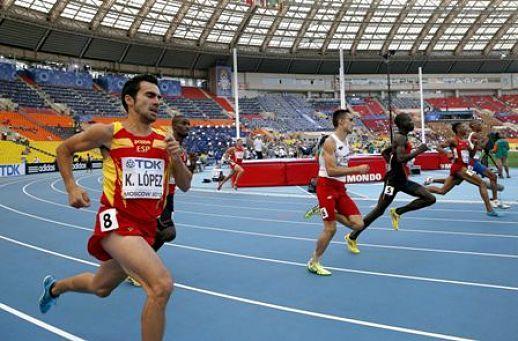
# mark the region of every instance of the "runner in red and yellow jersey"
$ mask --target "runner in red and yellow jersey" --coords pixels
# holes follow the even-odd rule
[[[169,185],[169,190],[166,198],[166,202],[163,210],[161,214],[157,219],[157,229],[153,246],[153,250],[158,251],[164,244],[164,243],[173,241],[176,237],[176,227],[173,219],[174,209],[174,195],[177,187],[174,174],[170,174]],[[192,177],[192,174],[186,165],[188,156],[186,151],[181,146],[184,139],[188,136],[190,128],[190,121],[182,115],[177,115],[172,119],[171,126],[174,139],[180,143],[180,156],[183,163],[180,167],[184,169],[181,171],[188,175],[188,187],[182,187],[180,188],[184,193],[189,189]],[[141,285],[138,281],[130,276],[128,276],[127,281],[135,286],[140,287]]]
[[[69,198],[69,204],[75,208],[87,207],[91,204],[87,192],[76,184],[72,172],[72,158],[74,153],[100,147],[102,151],[104,182],[100,208],[97,216],[95,230],[88,243],[88,251],[102,262],[96,273],[85,273],[59,280],[50,275],[46,276],[43,284],[44,290],[39,302],[40,311],[46,314],[62,293],[77,292],[94,294],[100,297],[106,297],[129,275],[135,278],[142,284],[147,296],[141,319],[141,338],[145,340],[163,340],[165,321],[165,309],[173,289],[173,278],[151,246],[154,242],[156,230],[156,220],[162,211],[167,191],[169,168],[173,173],[178,187],[188,186],[188,175],[183,172],[179,143],[172,137],[150,127],[158,115],[160,96],[157,79],[150,75],[135,76],[125,84],[122,93],[122,103],[128,114],[127,120],[110,124],[95,124],[85,131],[66,140],[57,148],[57,161]]]
[[[232,178],[232,187],[237,191],[237,184],[240,177],[244,174],[244,170],[242,166],[241,166],[244,158],[244,154],[245,150],[242,139],[237,139],[235,147],[231,147],[223,154],[222,160],[229,159],[231,171],[223,180],[219,182],[217,190],[221,190],[222,186],[230,179]]]

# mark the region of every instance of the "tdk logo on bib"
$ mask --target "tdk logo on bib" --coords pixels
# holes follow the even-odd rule
[[[133,159],[131,159],[126,162],[126,167],[129,168],[134,168],[135,166],[135,161],[134,163]]]
[[[136,159],[130,159],[126,161],[126,167],[129,168],[134,168],[136,167],[140,169],[155,169],[161,170],[163,167],[163,160],[159,159],[140,159],[134,158]]]

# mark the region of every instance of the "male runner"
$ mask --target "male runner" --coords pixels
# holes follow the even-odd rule
[[[394,135],[392,146],[386,155],[388,160],[389,168],[385,176],[383,189],[381,193],[376,207],[364,217],[364,226],[362,229],[353,231],[345,237],[349,251],[356,254],[360,252],[356,241],[359,235],[379,217],[384,213],[387,207],[391,204],[398,192],[402,192],[417,198],[403,207],[389,209],[393,228],[398,231],[400,216],[404,213],[420,209],[434,204],[436,201],[435,197],[427,191],[425,187],[408,179],[409,169],[406,163],[414,158],[429,149],[424,143],[412,152],[412,147],[408,139],[408,133],[414,130],[414,124],[410,115],[403,113],[396,116],[395,123],[398,128],[398,132]]]
[[[503,191],[504,186],[498,183],[496,174],[487,167],[482,161],[482,152],[484,151],[489,139],[490,138],[482,133],[482,128],[481,121],[476,120],[470,123],[470,127],[472,131],[468,136],[468,141],[470,145],[470,148],[475,150],[470,166],[472,166],[473,171],[482,177],[486,177],[489,179],[484,181],[488,188],[492,190],[492,199],[490,200],[491,204],[494,208],[498,208],[507,209],[511,206],[498,199],[497,191]],[[439,183],[444,184],[447,178],[437,178],[427,177],[424,183],[425,187],[433,183]]]
[[[228,180],[232,178],[232,186],[234,190],[237,190],[237,184],[240,177],[244,174],[244,170],[241,165],[243,161],[245,149],[243,145],[243,139],[238,138],[234,147],[231,147],[226,150],[221,160],[229,159],[229,162],[231,170],[229,174],[225,178],[219,182],[217,189],[219,191],[222,187]]]
[[[165,206],[160,217],[157,220],[157,229],[155,237],[155,241],[152,248],[156,251],[162,247],[164,243],[173,241],[176,237],[176,227],[173,219],[174,209],[174,197],[176,186],[174,175],[172,173],[169,180],[169,189]],[[176,115],[172,120],[172,126],[173,136],[180,145],[181,158],[183,162],[184,172],[188,172],[189,179],[188,177],[189,187],[180,189],[185,193],[190,187],[192,176],[191,172],[186,165],[187,163],[187,153],[181,146],[185,138],[188,136],[190,128],[190,121],[182,115]],[[127,277],[128,282],[135,286],[141,287],[139,282],[130,276]]]
[[[353,167],[348,167],[349,149],[349,145],[347,141],[347,135],[352,132],[354,122],[351,113],[347,110],[338,110],[333,113],[333,124],[335,131],[325,140],[319,156],[319,172],[317,186],[317,196],[324,225],[324,229],[320,235],[314,252],[306,267],[309,271],[318,275],[331,275],[331,272],[324,268],[320,263],[320,259],[334,235],[336,230],[337,213],[345,218],[340,222],[352,229],[357,230],[363,228],[363,221],[359,210],[354,202],[347,194],[345,189],[346,175],[354,173],[366,173],[369,169],[369,165],[361,165]]]
[[[489,138],[482,133],[482,125],[480,120],[474,120],[469,125],[472,131],[468,136],[468,141],[470,145],[470,148],[475,150],[471,164],[473,171],[483,177],[488,177],[490,184],[489,188],[492,190],[492,196],[491,203],[493,207],[508,208],[511,206],[506,205],[501,201],[498,200],[498,192],[497,175],[487,167],[481,163],[481,158],[484,147],[488,142]]]
[[[486,209],[486,214],[489,216],[499,216],[494,210],[490,202],[485,182],[478,176],[475,173],[470,165],[471,158],[474,154],[474,150],[470,148],[469,142],[466,140],[467,134],[467,129],[466,125],[460,122],[452,124],[452,129],[455,134],[455,136],[441,144],[437,149],[439,152],[446,153],[443,148],[449,147],[453,153],[453,161],[450,170],[450,175],[445,181],[442,187],[431,186],[427,186],[428,192],[444,195],[450,191],[454,186],[458,185],[465,180],[474,185],[478,186],[481,197],[484,202]]]
[[[110,124],[95,124],[88,129],[64,141],[57,149],[57,159],[60,171],[69,196],[69,204],[75,208],[87,207],[91,204],[87,192],[76,184],[72,172],[72,158],[74,153],[100,147],[103,155],[103,192],[94,231],[88,242],[88,251],[102,263],[95,274],[88,272],[60,280],[48,274],[43,281],[44,290],[39,302],[40,312],[45,313],[55,304],[58,297],[67,292],[77,292],[94,294],[100,297],[106,297],[129,275],[135,278],[142,284],[147,296],[141,316],[141,339],[146,340],[162,340],[164,335],[166,306],[173,289],[173,281],[169,272],[151,246],[155,242],[156,219],[162,211],[166,195],[170,165],[177,184],[181,188],[187,188],[189,176],[183,171],[178,142],[172,136],[166,137],[161,131],[153,129],[151,125],[157,118],[160,101],[160,94],[157,79],[150,75],[141,75],[128,80],[123,88],[121,99],[128,116],[124,121]]]

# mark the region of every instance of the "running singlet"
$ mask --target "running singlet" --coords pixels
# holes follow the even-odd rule
[[[169,178],[169,193],[170,195],[174,195],[176,187],[174,176],[171,174]],[[181,160],[186,164],[187,162],[188,156],[185,150],[182,148]]]
[[[329,137],[333,138],[335,142],[336,146],[335,153],[335,159],[337,166],[342,167],[347,167],[350,151],[349,145],[347,141],[348,140],[342,141],[333,133]],[[324,148],[321,148],[318,159],[319,165],[319,171],[318,176],[321,177],[333,179],[345,183],[346,181],[346,176],[336,177],[332,177],[328,175],[325,163],[324,156]]]
[[[405,162],[398,162],[395,154],[395,150],[392,150],[390,157],[389,168],[386,174],[386,179],[390,179],[395,181],[404,182],[408,179],[409,172],[409,168]],[[412,149],[412,145],[408,140],[408,136],[405,136],[406,141],[405,146],[405,153],[410,154]]]
[[[457,137],[455,137],[456,143],[457,141],[457,145],[453,150],[453,163],[462,166],[467,166],[467,163],[468,165],[470,159],[469,144],[467,140],[463,140]]]
[[[229,154],[231,164],[238,164],[238,165],[242,163],[244,158],[244,147],[234,147],[233,151],[230,151]]]
[[[456,136],[455,135],[455,140],[457,144],[456,146],[451,148],[453,153],[453,161],[450,170],[450,175],[454,175],[464,167],[467,168],[470,161],[469,143],[467,140],[463,140]]]
[[[164,141],[165,135],[159,130],[155,130],[147,136],[136,136],[124,128],[121,122],[114,122],[113,127],[113,136],[111,146],[103,163],[103,192],[101,198],[101,205],[105,208],[115,208],[119,214],[135,217],[139,220],[147,220],[152,221],[161,214],[167,192],[170,158]]]
[[[475,132],[471,132],[468,137],[468,142],[471,149],[475,149],[475,144],[477,141],[474,136],[476,134]],[[481,150],[476,150],[476,151],[473,157],[473,160],[480,160],[481,158]]]

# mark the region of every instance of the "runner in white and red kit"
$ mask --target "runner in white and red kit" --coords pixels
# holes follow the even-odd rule
[[[346,175],[356,173],[367,173],[370,169],[366,164],[348,168],[348,160],[350,151],[347,136],[352,130],[354,123],[351,113],[347,110],[338,110],[333,113],[333,124],[335,131],[326,140],[319,154],[319,171],[316,191],[322,218],[324,223],[324,228],[317,242],[316,249],[307,265],[309,271],[318,275],[331,275],[331,272],[320,265],[320,259],[336,231],[337,214],[345,217],[339,222],[354,230],[359,230],[363,228],[364,224],[361,214],[355,203],[348,195],[345,188]]]

